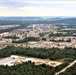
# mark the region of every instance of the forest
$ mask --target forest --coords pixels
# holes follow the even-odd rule
[[[68,68],[64,73],[58,74],[61,75],[76,75],[76,62],[72,67]]]
[[[26,62],[21,64],[19,64],[12,66],[10,66],[10,67],[6,65],[7,66],[0,66],[0,75],[54,75],[55,73],[56,72],[57,72],[69,64],[67,63],[62,64],[59,66],[55,67],[55,68],[44,64],[40,65],[35,65],[34,61],[33,63],[30,61]]]
[[[7,57],[11,55],[17,55],[28,56],[40,58],[44,59],[48,58],[52,60],[64,59],[65,57],[65,61],[69,61],[68,62],[72,61],[76,59],[76,48],[67,48],[67,47],[63,49],[55,48],[51,48],[47,49],[43,48],[27,48],[17,47],[9,46],[0,50],[0,58]]]
[[[49,37],[59,37],[63,36],[64,37],[69,36],[73,36],[73,33],[75,33],[71,30],[65,31],[65,30],[61,33],[55,33],[57,34],[51,33],[50,32]],[[75,31],[76,33],[76,30],[74,30]],[[66,32],[65,34],[63,33]],[[60,30],[59,32],[61,32]]]
[[[16,41],[13,40],[12,43],[23,43],[31,41],[39,41],[39,38],[31,37],[25,37],[24,39]]]

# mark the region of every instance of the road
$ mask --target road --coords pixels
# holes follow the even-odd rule
[[[65,72],[65,70],[72,66],[76,63],[76,60],[71,63],[66,67],[60,71],[56,73],[55,74],[55,75],[59,75],[60,73]]]

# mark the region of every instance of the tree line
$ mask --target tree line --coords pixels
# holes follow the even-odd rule
[[[63,49],[55,48],[51,48],[47,49],[43,48],[25,48],[19,47],[9,46],[0,50],[0,58],[7,57],[11,55],[17,55],[28,56],[40,58],[44,59],[48,58],[52,60],[64,59],[65,57],[65,61],[68,60],[68,61],[72,61],[76,59],[76,48],[67,48],[67,47]]]
[[[22,40],[14,41],[11,43],[23,43],[31,41],[39,41],[39,38],[31,37],[26,37]]]

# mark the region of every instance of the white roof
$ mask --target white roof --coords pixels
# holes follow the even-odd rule
[[[27,58],[24,60],[29,61],[33,61],[35,59],[31,58]]]
[[[15,55],[11,55],[10,57],[14,57],[17,58],[19,56]]]

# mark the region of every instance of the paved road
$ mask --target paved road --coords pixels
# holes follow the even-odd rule
[[[67,69],[72,66],[76,63],[76,60],[71,63],[66,67],[60,71],[54,74],[57,75],[58,75],[63,72]]]

